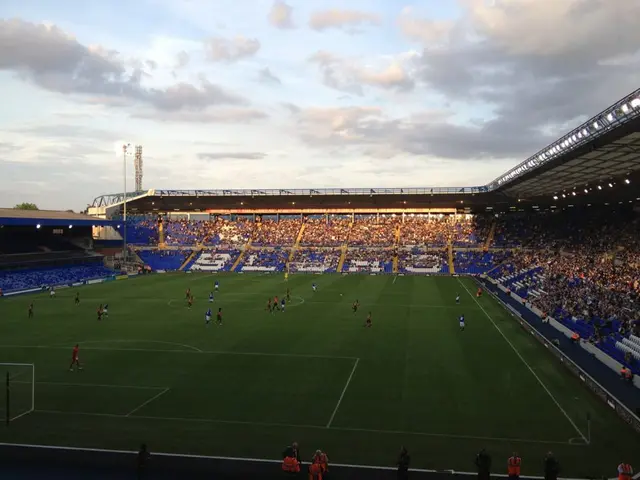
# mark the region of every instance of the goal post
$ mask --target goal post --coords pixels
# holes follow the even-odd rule
[[[34,411],[35,409],[35,365],[23,363],[4,363],[0,362],[0,371],[2,374],[3,386],[0,396],[0,411],[3,415],[5,423],[7,426],[13,421]]]

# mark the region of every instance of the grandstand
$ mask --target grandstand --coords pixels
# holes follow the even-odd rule
[[[87,217],[49,219],[36,215],[11,226],[9,217],[1,218],[0,285],[5,293],[115,277],[93,246],[126,243],[134,258],[156,272],[177,273],[108,284],[86,291],[96,301],[114,297],[126,310],[108,338],[84,328],[94,362],[107,350],[123,352],[144,364],[148,354],[165,372],[134,368],[132,373],[99,372],[94,385],[130,385],[109,407],[89,398],[81,411],[59,411],[60,394],[40,386],[47,408],[20,419],[28,426],[14,441],[58,441],[55,432],[35,429],[38,418],[64,430],[64,419],[83,414],[92,427],[107,430],[104,442],[92,443],[90,433],[73,430],[82,446],[125,449],[123,430],[150,433],[166,452],[234,457],[278,457],[265,444],[298,440],[323,443],[344,464],[373,464],[376,468],[358,472],[369,476],[389,463],[384,453],[402,441],[435,456],[436,460],[415,460],[425,476],[436,470],[465,469],[477,449],[486,446],[504,456],[515,449],[540,458],[550,448],[562,455],[568,472],[577,477],[602,476],[621,453],[639,452],[640,364],[640,193],[640,89],[583,124],[485,186],[411,189],[159,190],[97,197]],[[236,330],[212,340],[202,334],[200,314],[185,313],[179,303],[187,286],[206,299],[214,277],[233,289],[224,306],[235,318]],[[294,291],[287,329],[278,328],[272,317],[256,326],[251,320],[264,313],[263,301],[288,287]],[[382,321],[371,341],[362,339],[362,329],[351,328],[349,306],[357,298]],[[13,332],[5,342],[34,347],[18,354],[9,347],[0,348],[6,359],[50,361],[54,354],[28,341],[23,332]],[[461,340],[454,321],[461,308],[482,327]],[[275,387],[288,355],[301,360],[293,369],[296,387]],[[211,381],[229,385],[229,395],[202,387]],[[76,320],[51,310],[47,314],[71,328]],[[309,375],[329,377],[320,391],[306,380]],[[351,452],[351,443],[371,444],[367,453]],[[622,366],[634,373],[628,384],[618,377]],[[206,400],[214,395],[219,411],[209,412]],[[254,439],[236,450],[225,442],[242,443],[248,435]],[[218,430],[210,439],[201,432],[213,424]],[[320,283],[320,294],[312,296],[309,283]],[[163,399],[137,413],[156,394]],[[89,224],[96,226],[91,244],[85,229]],[[170,440],[173,435],[190,439],[177,446]],[[493,296],[473,296],[479,285]],[[463,295],[462,308],[451,303],[456,295]],[[16,302],[1,306],[16,315]],[[140,312],[150,315],[157,323],[137,318]],[[127,225],[125,239],[118,235],[122,224]],[[122,219],[125,196],[129,217]],[[219,364],[229,371],[228,377],[218,371]],[[288,402],[305,404],[291,410]],[[293,274],[284,286],[284,273]]]

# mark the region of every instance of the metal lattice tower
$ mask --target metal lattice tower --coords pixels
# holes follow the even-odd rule
[[[136,145],[135,150],[134,164],[135,170],[135,191],[138,192],[142,191],[143,170],[143,166],[142,145]]]

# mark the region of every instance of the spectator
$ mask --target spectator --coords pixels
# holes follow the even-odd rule
[[[476,455],[475,464],[477,468],[478,476],[478,480],[489,480],[491,472],[491,457],[484,448]]]
[[[557,480],[560,470],[560,465],[554,456],[552,452],[548,452],[545,458],[544,463],[544,480]]]
[[[148,465],[150,458],[150,452],[149,452],[146,444],[141,444],[137,457],[137,478],[141,479],[145,477]]]
[[[396,463],[397,465],[397,476],[398,480],[404,480],[408,479],[408,474],[410,462],[411,458],[405,446],[402,446]]]

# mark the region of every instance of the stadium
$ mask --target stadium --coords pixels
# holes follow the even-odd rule
[[[523,458],[523,476],[535,478],[544,473],[542,459],[552,450],[566,478],[603,478],[622,462],[637,462],[640,449],[640,320],[638,316],[640,208],[640,89],[626,97],[485,186],[416,189],[146,190],[97,197],[86,214],[5,209],[0,211],[0,316],[3,320],[0,360],[6,383],[0,408],[8,426],[0,431],[3,461],[10,465],[71,465],[91,478],[128,469],[139,443],[150,444],[157,477],[212,475],[216,478],[281,477],[282,447],[298,441],[305,454],[320,448],[330,456],[331,478],[389,478],[400,444],[410,449],[415,479],[474,474],[473,458],[483,448],[494,458],[494,472],[503,474],[502,460],[515,454]],[[66,369],[72,346],[79,345],[81,363]],[[210,323],[208,319],[210,309],[223,315]]]

